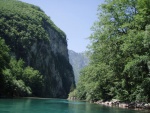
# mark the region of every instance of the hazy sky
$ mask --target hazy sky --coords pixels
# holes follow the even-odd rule
[[[82,52],[86,50],[86,46],[89,44],[89,40],[87,38],[90,36],[91,32],[90,28],[91,28],[95,20],[96,22],[97,18],[97,11],[98,5],[102,3],[105,0],[20,0],[22,1],[39,6],[51,19],[55,24],[58,27],[66,33],[68,41],[68,49],[72,50],[76,52]]]

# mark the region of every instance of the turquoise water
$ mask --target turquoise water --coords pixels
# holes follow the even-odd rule
[[[108,107],[99,105],[93,104],[87,102],[77,101],[71,101],[60,99],[32,99],[27,98],[25,99],[0,99],[0,113],[143,113],[143,111],[139,111],[124,109]]]

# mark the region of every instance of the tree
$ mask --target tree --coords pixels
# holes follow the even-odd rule
[[[42,96],[43,94],[44,81],[42,76],[38,70],[34,70],[34,69],[28,66],[28,67],[25,68],[21,77],[23,81],[24,81],[26,85],[30,87],[32,90],[32,95],[35,96]]]
[[[2,73],[3,71],[3,69],[7,68],[9,63],[10,58],[9,53],[9,49],[7,45],[6,45],[4,40],[1,38],[0,39],[0,97],[4,91],[4,77]]]
[[[4,40],[1,38],[0,39],[0,65],[1,63],[0,68],[0,76],[2,74],[2,70],[9,65],[8,64],[8,63],[10,59],[9,53],[9,49],[7,45],[6,45]]]
[[[149,102],[150,98],[148,87],[149,83],[149,77],[150,79],[149,72],[148,63],[150,59],[149,48],[149,27],[150,23],[149,19],[150,11],[149,12],[150,5],[149,0],[142,0],[144,1],[136,0],[106,0],[105,4],[100,5],[99,8],[98,21],[94,23],[94,26],[92,27],[93,33],[89,38],[92,43],[89,49],[91,56],[91,62],[88,67],[93,67],[88,69],[84,70],[84,73],[81,73],[81,78],[80,78],[83,82],[79,80],[81,82],[77,86],[77,91],[81,91],[81,92],[85,91],[85,99],[91,97],[89,98],[93,100],[100,99],[107,100],[115,98],[125,101],[136,101],[134,100],[140,101],[144,100]],[[80,86],[84,86],[82,90],[80,90]]]
[[[11,58],[9,65],[9,68],[7,68],[3,70],[4,82],[3,84],[4,88],[5,91],[3,93],[7,96],[12,96],[10,97],[17,96],[42,96],[43,82],[43,78],[39,71],[32,69],[34,68],[29,67],[25,67],[24,64],[23,60],[21,60],[21,59],[17,61],[15,58]]]

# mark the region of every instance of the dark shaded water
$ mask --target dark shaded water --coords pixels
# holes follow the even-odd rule
[[[0,99],[0,113],[143,113],[146,111],[139,111],[124,109],[108,107],[103,106],[89,103],[88,102],[76,101],[71,101],[59,99],[36,99],[26,98],[24,99]]]

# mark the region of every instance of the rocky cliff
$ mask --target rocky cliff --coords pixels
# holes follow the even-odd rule
[[[71,87],[75,85],[74,81],[74,77],[72,67],[69,62],[67,44],[66,37],[65,33],[58,28],[50,19],[49,17],[44,14],[44,13],[39,7],[18,1],[10,0],[5,1],[1,0],[0,1],[0,37],[4,38],[6,43],[11,49],[11,55],[16,57],[16,59],[20,59],[20,58],[24,60],[27,66],[30,66],[37,70],[39,70],[44,77],[44,89],[40,89],[43,97],[56,97],[65,98],[67,97]]]
[[[79,79],[80,73],[80,72],[83,68],[89,64],[89,59],[85,53],[86,52],[78,53],[77,53],[71,50],[69,50],[69,60],[73,68],[75,77],[75,82],[77,83]]]

